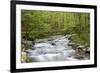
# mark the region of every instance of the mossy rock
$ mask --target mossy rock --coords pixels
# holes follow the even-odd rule
[[[24,63],[28,62],[29,60],[29,59],[26,52],[21,52],[21,62]]]

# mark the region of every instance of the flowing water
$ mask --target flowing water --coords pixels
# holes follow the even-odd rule
[[[47,38],[43,39],[36,39],[35,42],[35,46],[34,44],[32,48],[27,50],[28,56],[30,60],[30,62],[39,62],[54,61],[70,61],[77,60],[79,59],[74,58],[75,52],[71,46],[68,46],[69,41],[68,38],[67,38],[64,36],[58,35],[60,36],[51,36]]]

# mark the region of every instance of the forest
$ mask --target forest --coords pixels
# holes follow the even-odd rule
[[[68,38],[72,41],[71,42],[77,43],[75,44],[86,45],[84,46],[89,47],[90,45],[90,15],[89,13],[73,12],[56,11],[50,11],[34,10],[21,10],[21,39],[24,40],[22,39],[26,40],[33,41],[37,39],[39,39],[46,38],[50,36],[65,35],[63,36],[69,35],[73,35],[70,37]]]

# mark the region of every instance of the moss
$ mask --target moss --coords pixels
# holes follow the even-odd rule
[[[26,52],[22,52],[21,55],[21,62],[24,63],[29,62],[29,59]]]
[[[88,45],[89,48],[90,41],[89,36],[85,34],[80,34],[82,35],[77,35],[71,36],[70,40],[78,44],[83,45]]]

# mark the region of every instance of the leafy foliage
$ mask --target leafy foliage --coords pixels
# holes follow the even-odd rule
[[[22,38],[26,39],[27,40],[31,39],[42,38],[47,37],[51,35],[63,35],[72,34],[76,34],[76,35],[71,37],[71,40],[77,43],[82,44],[88,44],[89,46],[90,40],[90,30],[89,32],[90,24],[90,17],[89,13],[85,13],[71,12],[62,12],[58,11],[60,12],[54,11],[41,11],[37,10],[39,11],[33,10],[22,10],[21,13],[21,24],[22,28],[21,32],[22,34]]]

